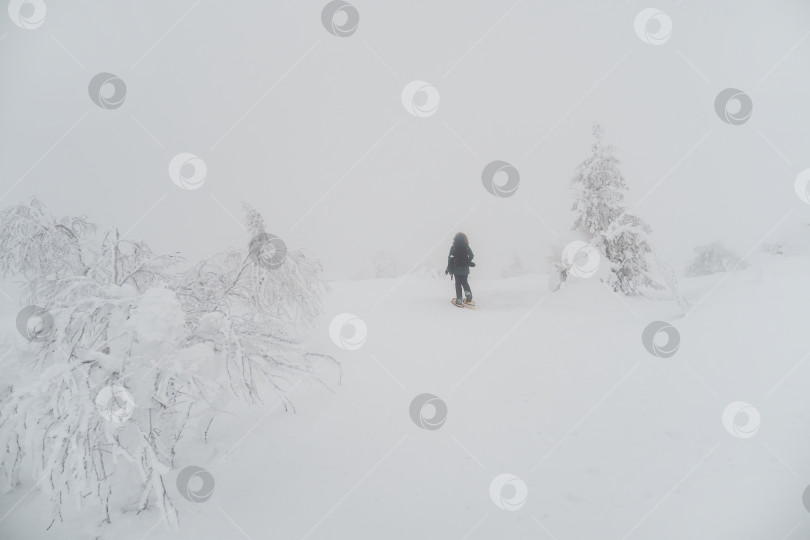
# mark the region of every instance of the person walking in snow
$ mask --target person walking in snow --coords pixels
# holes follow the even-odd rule
[[[448,261],[448,265],[445,274],[451,274],[451,280],[455,277],[455,285],[456,297],[452,302],[458,307],[464,307],[465,303],[472,304],[472,295],[470,287],[468,283],[468,277],[470,273],[470,267],[476,266],[473,261],[474,255],[470,247],[466,234],[460,232],[455,235],[449,252]],[[466,297],[462,300],[462,288]]]

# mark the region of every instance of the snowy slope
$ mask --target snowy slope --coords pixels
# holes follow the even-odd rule
[[[810,538],[810,523],[801,496],[810,480],[810,402],[806,390],[810,372],[806,318],[810,289],[804,286],[810,259],[767,257],[744,271],[684,280],[681,285],[695,309],[683,318],[674,302],[617,297],[597,281],[579,281],[549,295],[546,276],[537,275],[487,282],[470,279],[480,310],[460,310],[450,305],[452,282],[417,277],[332,283],[325,316],[308,348],[331,353],[343,363],[342,383],[331,368],[325,368],[334,393],[307,379],[290,391],[297,413],[284,413],[270,393],[261,407],[235,409],[215,422],[208,445],[186,440],[186,462],[206,468],[216,481],[213,497],[199,504],[177,497],[182,529],[168,530],[156,514],[115,516],[98,536],[98,520],[74,513],[48,532],[49,506],[30,481],[0,498],[1,538],[207,539],[236,538],[449,538],[490,539],[555,538],[716,539]],[[354,313],[368,324],[368,338],[359,350],[342,350],[329,339],[329,320],[340,313]],[[669,321],[680,332],[680,349],[670,358],[653,357],[642,344],[643,328],[655,320]],[[412,398],[427,391],[444,400],[448,410],[446,423],[436,430],[420,429],[408,415]],[[724,409],[735,400],[752,404],[761,416],[761,424],[751,438],[733,437],[721,422]],[[527,486],[526,504],[514,511],[499,508],[490,496],[491,481],[504,472],[517,476]],[[501,494],[508,500],[516,493],[508,484]]]

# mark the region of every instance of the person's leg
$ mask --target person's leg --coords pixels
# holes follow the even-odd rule
[[[468,276],[464,275],[462,280],[460,280],[461,285],[463,288],[466,294],[465,295],[468,301],[471,300],[472,296],[471,290],[468,281]]]
[[[462,278],[466,278],[466,276],[463,276],[455,275],[455,286],[456,298],[460,301],[462,298],[462,283],[461,285]]]

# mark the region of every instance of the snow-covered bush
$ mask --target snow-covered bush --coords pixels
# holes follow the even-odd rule
[[[29,312],[47,320],[18,359],[29,358],[34,372],[4,387],[0,418],[0,486],[5,492],[17,484],[22,467],[29,464],[35,480],[53,503],[53,520],[60,519],[63,504],[71,497],[79,507],[95,501],[107,522],[112,508],[158,508],[168,523],[176,524],[179,518],[163,478],[174,466],[177,443],[191,432],[206,436],[212,420],[231,395],[252,402],[259,398],[259,384],[263,378],[281,391],[289,373],[313,373],[312,358],[330,358],[301,350],[302,328],[320,316],[320,263],[297,251],[276,250],[277,257],[269,267],[261,258],[256,244],[267,240],[259,214],[248,209],[248,226],[254,238],[249,247],[216,255],[185,272],[176,272],[180,257],[154,254],[146,244],[122,239],[115,228],[101,232],[83,218],[54,219],[38,200],[0,211],[0,275],[23,277],[27,284],[26,303],[40,307]]]
[[[760,245],[759,251],[762,253],[765,253],[773,255],[778,255],[783,256],[788,254],[790,250],[785,247],[781,242],[766,242]]]
[[[558,291],[566,281],[568,277],[569,266],[565,260],[561,256],[563,249],[561,245],[554,245],[551,250],[547,260],[549,265],[548,284],[549,290],[553,292]]]
[[[667,287],[671,292],[679,306],[684,316],[687,315],[690,309],[690,304],[683,294],[679,282],[675,273],[669,264],[660,257],[657,250],[653,249],[653,254],[657,268],[663,279]]]
[[[729,249],[719,242],[715,242],[710,244],[699,246],[694,249],[696,255],[693,261],[685,270],[685,274],[690,277],[704,276],[720,272],[724,272],[747,268],[749,265]]]
[[[575,194],[575,201],[571,209],[577,214],[572,228],[591,236],[590,242],[601,250],[610,263],[612,275],[608,279],[608,283],[614,290],[629,295],[638,295],[645,288],[659,289],[663,287],[649,276],[650,268],[648,257],[652,251],[646,237],[650,232],[649,226],[638,217],[628,214],[623,206],[624,192],[628,189],[620,167],[620,162],[613,154],[613,148],[603,142],[603,129],[596,124],[592,130],[596,140],[592,146],[592,155],[582,162],[572,184]]]
[[[400,274],[399,265],[394,255],[389,252],[383,250],[379,250],[375,254],[373,258],[375,277],[380,278],[389,278],[398,277]]]
[[[502,278],[509,278],[524,275],[528,273],[528,271],[525,267],[522,260],[516,252],[513,252],[510,262],[509,266],[503,269],[502,274]]]
[[[444,270],[436,267],[427,263],[423,263],[416,268],[411,272],[411,275],[433,279],[444,278]]]
[[[548,286],[551,291],[558,291],[570,279],[597,279],[603,282],[609,279],[612,274],[602,262],[604,258],[599,249],[583,239],[574,239],[562,246],[554,246],[548,259],[549,265],[549,271]]]

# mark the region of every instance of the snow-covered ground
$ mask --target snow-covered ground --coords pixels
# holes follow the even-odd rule
[[[748,539],[810,538],[810,521],[801,497],[810,480],[810,411],[807,324],[810,258],[763,256],[743,271],[682,280],[682,287],[694,309],[684,318],[673,301],[621,298],[595,280],[571,283],[557,293],[549,293],[546,276],[536,274],[496,281],[471,280],[478,311],[451,307],[452,282],[421,277],[335,282],[326,300],[326,313],[308,344],[309,350],[331,353],[342,362],[342,380],[331,366],[322,365],[333,391],[306,379],[290,392],[297,412],[284,412],[270,392],[262,406],[238,408],[216,420],[207,445],[187,439],[181,465],[199,465],[216,480],[212,497],[197,504],[177,496],[181,529],[169,530],[155,511],[140,515],[114,513],[112,524],[100,527],[91,510],[68,514],[48,532],[50,506],[30,480],[0,499],[0,538],[121,539],[325,538],[446,539]],[[342,350],[329,338],[329,320],[342,313],[353,313],[368,325],[367,341],[356,350]],[[680,334],[680,348],[668,359],[649,354],[641,340],[646,325],[658,320],[671,323]],[[411,401],[424,392],[436,395],[447,405],[447,421],[438,429],[421,429],[409,416]],[[754,436],[735,437],[722,421],[725,408],[737,400],[752,405],[760,415],[736,415],[737,434]],[[492,481],[505,472],[517,478],[491,496]],[[499,508],[499,494],[519,509]],[[519,490],[523,483],[528,491],[523,505]],[[174,494],[176,471],[167,477]]]

